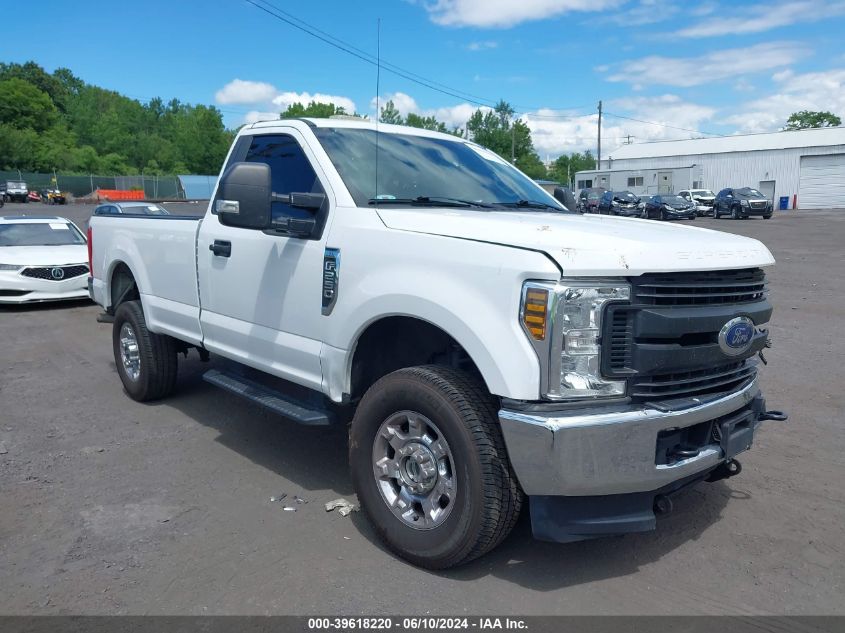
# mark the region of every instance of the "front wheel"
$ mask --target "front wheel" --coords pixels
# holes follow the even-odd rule
[[[740,219],[739,209],[735,206],[731,208],[731,219],[736,220]]]
[[[154,334],[147,329],[141,303],[137,301],[128,301],[120,305],[116,312],[113,327],[113,348],[115,363],[124,388],[131,398],[137,401],[149,401],[165,397],[173,391],[176,382],[178,362],[175,341],[170,336]]]
[[[509,462],[497,418],[495,401],[477,380],[463,372],[441,366],[423,366],[398,370],[380,379],[367,391],[357,409],[350,431],[350,461],[352,480],[362,508],[389,549],[414,564],[431,569],[444,569],[467,562],[484,554],[498,545],[510,532],[520,512],[523,497]]]

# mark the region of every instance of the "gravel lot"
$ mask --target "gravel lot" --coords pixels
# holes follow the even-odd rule
[[[110,326],[95,321],[99,308],[88,302],[0,309],[0,614],[407,614],[412,613],[459,614],[845,614],[845,462],[842,325],[845,320],[845,212],[790,212],[764,221],[696,220],[693,224],[758,237],[773,250],[779,265],[770,273],[774,344],[761,380],[771,408],[784,408],[792,414],[789,424],[766,422],[751,452],[742,457],[743,474],[731,480],[700,486],[676,501],[675,512],[659,521],[657,532],[559,546],[532,541],[526,515],[500,549],[468,566],[441,574],[418,570],[386,554],[360,513],[346,518],[324,512],[324,501],[351,495],[344,431],[300,427],[205,384],[196,354],[180,365],[179,393],[165,402],[143,405],[125,397],[113,365]],[[57,213],[85,223],[91,207],[7,204],[0,213]],[[290,513],[268,499],[283,492],[309,500]]]

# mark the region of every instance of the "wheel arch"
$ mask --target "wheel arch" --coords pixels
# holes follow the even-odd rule
[[[456,368],[476,376],[490,392],[492,386],[480,367],[485,364],[483,360],[476,361],[465,344],[439,324],[415,315],[405,314],[393,314],[376,318],[361,326],[354,339],[349,351],[345,374],[346,391],[354,399],[360,398],[367,389],[380,378],[398,369],[421,365],[441,365]]]

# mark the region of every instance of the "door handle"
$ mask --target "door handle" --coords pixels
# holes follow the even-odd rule
[[[215,240],[214,239],[214,243],[209,245],[209,250],[216,256],[227,257],[227,258],[231,256],[231,241]]]

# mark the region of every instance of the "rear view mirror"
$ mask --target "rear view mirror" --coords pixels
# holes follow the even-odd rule
[[[231,165],[221,177],[214,208],[218,215],[222,224],[230,226],[253,229],[267,229],[271,224],[271,171],[269,165],[262,163],[236,162]]]

